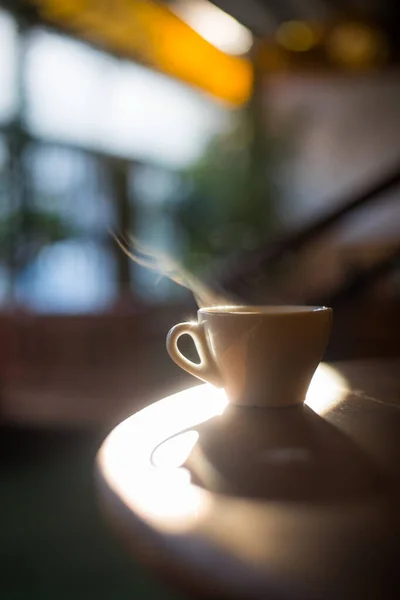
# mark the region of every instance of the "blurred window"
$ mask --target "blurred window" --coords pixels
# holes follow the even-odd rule
[[[72,313],[95,312],[107,309],[116,297],[117,292],[115,282],[115,266],[111,253],[94,242],[79,240],[66,240],[50,244],[43,248],[39,255],[23,269],[18,278],[16,289],[16,297],[25,306],[38,312],[53,313]]]
[[[0,134],[0,219],[4,216],[9,213],[11,206],[12,199],[9,192],[8,164],[9,158],[9,150],[6,136]]]
[[[27,98],[26,121],[31,132],[49,139],[65,141],[128,158],[156,162],[174,167],[184,166],[198,158],[211,134],[223,124],[224,111],[215,102],[179,83],[144,67],[110,57],[79,42],[39,29],[31,33],[27,46],[26,75],[26,92]]]
[[[143,165],[138,165],[133,168],[130,184],[130,193],[131,201],[134,206],[134,222],[132,226],[135,236],[144,246],[161,255],[169,256],[178,254],[180,241],[168,208],[172,204],[179,199],[180,177],[175,173],[159,168]],[[156,303],[181,298],[185,293],[184,289],[168,279],[155,272],[132,263],[132,288],[139,297],[149,303]]]
[[[108,229],[115,219],[110,187],[100,159],[78,150],[40,143],[33,143],[28,146],[24,156],[24,169],[27,186],[24,213],[20,217],[26,221],[23,242],[28,252],[18,271],[16,294],[18,300],[25,306],[38,311],[72,313],[105,310],[115,298],[117,293],[115,261],[110,248]]]
[[[15,21],[9,14],[0,9],[0,39],[1,43],[0,62],[0,125],[8,121],[14,116],[17,106],[17,73],[18,51],[18,38],[17,29]]]
[[[2,45],[0,66],[0,308],[9,307],[14,303],[33,311],[53,313],[81,313],[109,310],[130,289],[133,296],[149,303],[173,300],[185,293],[179,286],[133,263],[129,264],[110,235],[110,230],[122,233],[129,229],[152,249],[175,255],[180,245],[170,209],[180,199],[181,171],[200,157],[210,137],[227,125],[229,114],[222,105],[185,85],[142,66],[110,56],[81,42],[25,23],[20,32],[12,15],[0,9],[0,37]]]
[[[10,288],[10,270],[9,266],[10,250],[10,239],[8,233],[8,225],[7,221],[12,210],[12,197],[10,194],[10,187],[7,168],[9,157],[7,141],[4,135],[0,135],[0,307],[5,306],[9,298]]]
[[[26,153],[25,164],[29,186],[30,201],[36,209],[51,215],[57,215],[62,222],[80,234],[105,235],[115,222],[114,205],[112,201],[112,192],[107,174],[100,159],[85,152],[74,148],[62,147],[52,144],[35,143],[31,145]]]

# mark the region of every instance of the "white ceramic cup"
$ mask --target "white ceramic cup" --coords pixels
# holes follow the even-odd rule
[[[180,367],[199,378],[219,387],[224,387],[230,402],[237,405],[248,406],[280,407],[300,404],[304,401],[311,379],[325,351],[330,335],[332,319],[332,310],[326,307],[308,306],[257,306],[217,307],[202,308],[198,312],[198,321],[178,324],[171,329],[167,338],[167,349],[171,357]],[[191,335],[200,358],[200,363],[196,363],[183,356],[177,345],[178,339],[185,334]]]

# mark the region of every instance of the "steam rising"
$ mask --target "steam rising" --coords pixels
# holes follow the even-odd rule
[[[170,279],[177,284],[190,290],[200,308],[208,306],[231,305],[237,304],[232,296],[220,288],[218,284],[205,282],[186,269],[177,261],[164,253],[158,252],[151,250],[133,236],[118,236],[113,233],[112,235],[121,249],[135,262],[140,265]]]

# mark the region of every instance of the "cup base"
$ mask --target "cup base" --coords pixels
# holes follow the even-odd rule
[[[227,392],[227,399],[231,405],[243,408],[288,408],[301,405],[305,403],[305,397],[300,399],[293,400],[293,398],[278,397],[276,396],[272,397],[264,396],[260,398],[253,398],[249,397],[243,398],[231,398]]]

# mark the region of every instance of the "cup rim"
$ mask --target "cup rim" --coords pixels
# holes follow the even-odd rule
[[[246,316],[253,315],[278,315],[299,314],[319,312],[332,312],[331,308],[326,306],[308,305],[220,305],[203,307],[198,310],[198,313],[207,314]]]

